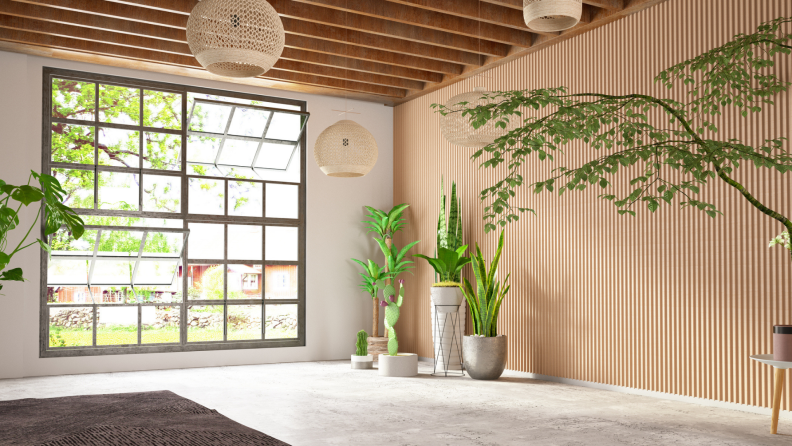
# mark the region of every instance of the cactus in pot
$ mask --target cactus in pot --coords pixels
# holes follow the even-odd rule
[[[351,363],[352,369],[373,369],[373,356],[368,353],[368,346],[367,342],[368,338],[368,334],[365,330],[361,330],[357,333],[356,344],[356,350],[355,354],[351,356]]]
[[[383,291],[386,300],[380,301],[380,305],[385,308],[385,325],[388,332],[388,352],[390,356],[396,356],[398,353],[398,341],[396,331],[394,327],[400,316],[400,308],[403,303],[404,289],[403,285],[404,281],[399,279],[400,288],[397,296],[395,289],[392,285],[387,285]]]

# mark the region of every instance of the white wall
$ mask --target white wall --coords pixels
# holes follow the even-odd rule
[[[393,129],[392,108],[377,104],[350,100],[347,106],[362,114],[350,116],[372,132],[378,143],[379,155],[376,167],[366,177],[353,179],[333,178],[324,176],[313,161],[313,146],[319,132],[339,119],[336,109],[343,109],[345,99],[280,91],[198,79],[30,56],[0,51],[0,178],[12,184],[26,182],[29,170],[41,170],[42,68],[46,66],[213,88],[306,100],[311,114],[307,129],[307,234],[306,347],[194,352],[121,355],[68,358],[39,358],[39,251],[31,248],[16,255],[10,267],[22,267],[29,282],[19,284],[6,282],[0,296],[0,378],[31,376],[301,361],[343,359],[353,352],[356,331],[370,328],[371,302],[357,287],[357,270],[349,259],[353,257],[363,259],[376,255],[376,244],[362,231],[363,204],[388,209],[392,204],[393,166]],[[28,209],[23,215],[23,226],[34,219],[34,210]],[[9,239],[9,245],[21,236],[18,232]]]

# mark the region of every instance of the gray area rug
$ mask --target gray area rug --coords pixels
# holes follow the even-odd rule
[[[241,446],[289,446],[288,444],[240,424],[206,407],[168,391],[78,396],[57,398],[0,401],[0,445],[82,446],[193,446],[216,445]]]

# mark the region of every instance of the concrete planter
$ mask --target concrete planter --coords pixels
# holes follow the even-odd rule
[[[432,287],[430,308],[434,358],[436,362],[436,370],[458,371],[462,369],[462,360],[460,356],[462,339],[464,332],[466,313],[466,303],[459,287]],[[457,319],[456,326],[456,337],[454,337],[454,322],[452,318]],[[442,307],[446,305],[459,305],[458,311],[453,307]],[[437,309],[438,320],[436,320],[435,307],[440,305]],[[458,315],[452,315],[453,311],[457,311]]]
[[[373,369],[373,363],[374,357],[370,354],[365,356],[361,356],[351,355],[351,369]]]
[[[502,374],[505,369],[507,358],[507,336],[490,337],[470,336],[463,337],[463,353],[465,369],[472,378],[483,380],[491,380],[498,379]]]
[[[379,365],[379,376],[398,377],[407,377],[416,376],[418,373],[418,355],[411,353],[398,353],[397,356],[392,356],[385,354],[380,354],[378,359]]]

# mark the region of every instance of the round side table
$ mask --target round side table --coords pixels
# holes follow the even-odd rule
[[[772,410],[771,431],[772,435],[777,433],[779,413],[781,404],[781,400],[785,377],[786,370],[792,368],[792,362],[782,361],[775,361],[772,354],[765,354],[761,355],[750,355],[751,359],[771,366],[775,369],[774,378],[774,390]]]

